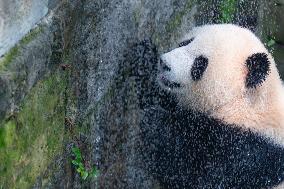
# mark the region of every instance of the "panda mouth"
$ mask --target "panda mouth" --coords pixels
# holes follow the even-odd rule
[[[176,82],[173,82],[169,80],[163,76],[162,76],[160,80],[161,80],[162,84],[167,87],[172,89],[175,88],[180,88],[181,86],[181,84]]]

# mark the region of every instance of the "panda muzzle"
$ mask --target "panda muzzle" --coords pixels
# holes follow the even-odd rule
[[[173,88],[180,88],[181,86],[181,84],[176,82],[173,82],[169,80],[163,76],[162,75],[161,80],[164,86],[165,84],[166,87]]]

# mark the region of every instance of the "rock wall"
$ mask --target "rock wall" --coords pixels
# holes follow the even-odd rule
[[[69,0],[35,1],[29,0],[22,4],[17,1],[3,1],[0,4],[11,7],[21,7],[26,3],[30,5],[37,3],[36,9],[25,9],[27,17],[31,16],[32,21],[27,20],[23,17],[18,18],[23,20],[19,26],[30,29],[37,23],[36,27],[23,37],[24,32],[17,34],[18,38],[11,36],[12,30],[8,33],[9,24],[5,24],[2,36],[6,35],[15,39],[21,39],[14,47],[7,51],[9,47],[18,40],[9,40],[0,52],[6,52],[0,63],[0,188],[137,188],[158,188],[159,184],[148,175],[143,168],[139,150],[140,141],[139,136],[139,124],[143,110],[139,109],[137,97],[142,86],[137,85],[137,78],[134,73],[138,63],[142,64],[146,61],[154,61],[158,54],[166,51],[176,46],[178,39],[187,31],[196,25],[211,23],[231,22],[241,24],[258,32],[271,33],[272,27],[264,27],[264,17],[261,11],[267,10],[272,11],[272,5],[261,6],[263,1],[246,1],[242,4],[226,4],[227,1],[216,0],[204,1],[200,0],[188,1],[171,0],[167,1],[137,0],[130,1],[126,0]],[[88,171],[94,166],[99,169],[99,177],[89,177],[84,181],[71,162],[75,157],[72,149],[75,145],[82,153],[82,162]],[[146,39],[154,44],[151,48],[145,49],[139,44]],[[17,19],[4,15],[6,22],[15,23]]]
[[[38,177],[43,174],[48,177],[46,172],[52,164],[62,157],[64,146],[65,129],[64,127],[68,80],[68,71],[63,71],[60,66],[62,62],[62,45],[63,21],[52,16],[52,12],[40,22],[37,22],[37,26],[27,34],[0,59],[0,151],[1,155],[0,160],[0,188],[30,188],[35,184]],[[61,11],[57,9],[52,10],[57,12],[57,16],[64,17],[65,10]],[[24,28],[26,22],[21,22]]]
[[[284,76],[284,20],[283,16],[284,6],[284,0],[279,0],[277,6],[273,7],[275,8],[274,12],[275,10],[276,29],[274,32],[275,40],[276,42],[274,54],[276,62],[278,63],[278,67],[280,71],[283,80]]]
[[[34,27],[36,23],[47,14],[48,10],[48,0],[28,0],[22,1],[12,0],[6,1],[8,0],[0,0],[0,57],[9,49],[13,46],[26,34]]]

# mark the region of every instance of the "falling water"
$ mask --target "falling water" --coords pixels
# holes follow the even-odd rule
[[[170,114],[163,111],[177,106],[175,99],[170,95],[160,89],[156,84],[157,65],[160,54],[176,47],[180,38],[187,32],[195,26],[218,23],[233,23],[247,28],[255,32],[274,54],[281,73],[284,74],[284,32],[283,1],[251,0],[188,0],[184,1],[176,0],[95,0],[73,0],[66,2],[66,6],[61,7],[60,11],[67,9],[68,14],[62,14],[54,13],[54,25],[61,25],[65,27],[55,30],[55,26],[48,30],[52,35],[54,41],[39,44],[53,47],[49,50],[54,58],[59,54],[64,57],[60,59],[48,59],[44,62],[49,64],[37,72],[29,70],[20,77],[27,77],[46,69],[52,74],[66,58],[70,64],[69,93],[75,96],[67,100],[66,115],[72,117],[72,124],[81,134],[76,137],[83,146],[83,155],[90,165],[95,165],[99,170],[99,176],[86,181],[82,180],[70,162],[71,147],[76,142],[69,138],[64,141],[64,149],[59,158],[53,160],[55,170],[45,172],[51,175],[47,180],[44,174],[36,176],[35,188],[47,186],[51,188],[77,187],[96,188],[157,188],[159,184],[148,171],[156,163],[151,161],[151,148],[155,148],[155,144],[168,141],[156,141],[162,138],[168,139],[174,135],[169,128],[159,128],[154,120],[161,120]],[[0,105],[5,103],[7,107],[3,112],[10,108],[6,102],[10,102],[9,97],[21,89],[9,90],[10,83],[16,82],[0,76],[0,82],[7,90],[0,91]],[[45,9],[36,11],[37,20],[46,13]],[[178,157],[180,146],[170,148]],[[145,142],[143,137],[145,133],[149,133],[149,140]],[[20,57],[16,60],[22,64],[20,60],[31,56],[26,52],[26,57]],[[3,24],[2,16],[0,11],[0,28]],[[160,112],[154,116],[149,116],[153,112]],[[22,91],[29,93],[29,88]],[[32,58],[26,62],[33,62]],[[29,172],[23,168],[22,172]],[[22,65],[19,70],[27,65]],[[20,176],[15,181],[21,180]],[[7,179],[2,183],[8,183]],[[182,110],[180,113],[186,115]]]

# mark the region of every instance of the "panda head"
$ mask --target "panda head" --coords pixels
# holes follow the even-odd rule
[[[161,87],[175,94],[181,104],[191,109],[203,112],[224,120],[228,122],[243,124],[247,125],[248,122],[263,121],[257,116],[268,111],[273,111],[270,108],[277,104],[283,105],[283,96],[280,95],[283,91],[280,78],[273,59],[267,50],[258,38],[253,33],[246,29],[230,24],[223,24],[219,25],[208,25],[194,28],[181,42],[178,47],[167,53],[161,55],[160,59],[158,79]]]

